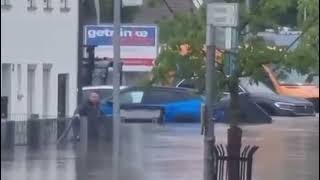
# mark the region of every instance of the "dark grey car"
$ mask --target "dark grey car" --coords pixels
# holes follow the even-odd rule
[[[315,109],[313,103],[301,98],[290,97],[279,95],[274,92],[263,83],[262,82],[254,83],[256,82],[251,82],[249,78],[240,78],[239,88],[240,94],[244,94],[248,99],[252,101],[258,105],[263,109],[270,115],[275,116],[315,116]],[[230,99],[227,94],[227,96],[223,98],[218,106],[220,108],[227,108],[229,104]]]

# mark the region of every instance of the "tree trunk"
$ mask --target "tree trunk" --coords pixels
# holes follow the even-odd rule
[[[232,76],[230,80],[229,88],[230,90],[230,111],[231,109],[230,116],[230,127],[228,130],[228,147],[227,145],[228,156],[232,159],[228,161],[228,174],[229,180],[239,180],[240,174],[239,168],[240,164],[239,157],[240,159],[241,146],[242,136],[242,132],[241,128],[238,127],[238,122],[240,117],[241,119],[240,112],[239,99],[238,88],[239,84],[238,79],[236,76]]]
[[[239,168],[240,166],[240,161],[239,161],[241,149],[242,129],[237,126],[231,126],[228,130],[228,144],[227,146],[228,156],[232,159],[228,161],[228,174],[229,180],[239,180],[240,174]]]

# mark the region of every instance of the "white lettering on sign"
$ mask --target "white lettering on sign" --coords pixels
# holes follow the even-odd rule
[[[136,31],[135,34],[137,37],[145,37],[143,38],[148,37],[148,32],[146,31]]]
[[[114,31],[109,29],[102,30],[102,29],[97,30],[91,29],[93,30],[88,30],[87,33],[89,38],[104,37],[112,37]],[[121,28],[120,32],[120,36],[123,37],[133,37],[131,36],[141,37],[143,38],[148,37],[148,32],[146,31],[133,31],[135,32],[128,30],[124,30]]]

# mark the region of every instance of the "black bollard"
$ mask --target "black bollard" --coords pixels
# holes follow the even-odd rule
[[[62,118],[58,118],[57,121],[57,138],[61,137],[64,132],[66,128],[66,119]]]
[[[40,136],[41,138],[40,132],[41,128],[40,121],[38,115],[31,115],[30,119],[27,122],[27,143],[29,147],[39,147],[40,145]]]
[[[3,145],[5,145],[2,147],[7,148],[12,148],[14,146],[15,142],[15,121],[6,121],[4,124],[5,131],[4,136],[4,141]]]
[[[88,139],[88,121],[87,117],[80,117],[80,152],[79,157],[80,155],[79,162],[79,173],[76,175],[80,176],[77,178],[80,180],[84,180],[88,179],[87,176],[87,157]]]

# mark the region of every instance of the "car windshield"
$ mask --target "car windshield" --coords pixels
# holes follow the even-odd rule
[[[313,84],[317,84],[317,80],[318,76],[306,74],[302,74],[293,69],[287,69],[275,66],[276,65],[272,65],[271,67],[277,78],[280,84],[293,85],[300,85]]]
[[[99,94],[100,98],[101,99],[105,99],[109,98],[112,94],[112,89],[87,89],[83,90],[82,102],[83,101],[84,101],[88,100],[90,93],[95,92]]]
[[[244,89],[245,89],[246,92],[253,93],[258,93],[271,94],[275,94],[274,91],[273,91],[263,83],[259,81],[258,83],[257,83],[253,81],[249,78],[240,78],[240,86]]]

